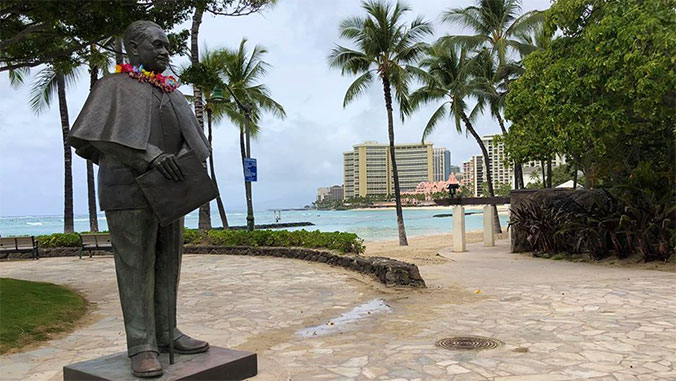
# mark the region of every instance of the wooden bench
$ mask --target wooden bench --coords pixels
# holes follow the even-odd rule
[[[81,247],[79,253],[80,260],[82,257],[82,253],[85,249],[89,251],[89,257],[92,258],[92,251],[99,250],[112,251],[112,247],[110,235],[109,233],[94,233],[90,234],[80,234]]]
[[[0,237],[0,253],[15,253],[30,252],[32,253],[31,258],[34,259],[39,259],[38,250],[38,244],[36,239],[32,236],[18,236],[16,237]]]

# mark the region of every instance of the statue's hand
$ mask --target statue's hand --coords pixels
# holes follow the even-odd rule
[[[156,168],[168,179],[176,181],[182,181],[184,178],[184,176],[177,161],[175,156],[171,154],[162,153],[150,163],[150,168]]]

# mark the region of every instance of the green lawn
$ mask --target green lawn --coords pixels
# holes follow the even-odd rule
[[[69,330],[79,318],[83,316],[87,308],[87,303],[81,296],[66,288],[49,283],[35,282],[5,278],[0,278],[0,354],[19,348],[34,342],[48,340],[51,334]]]

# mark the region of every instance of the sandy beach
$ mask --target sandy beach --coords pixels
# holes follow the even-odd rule
[[[371,256],[382,256],[413,263],[419,266],[447,263],[449,259],[437,254],[443,249],[452,247],[453,241],[452,234],[442,234],[440,235],[432,235],[408,237],[408,246],[399,246],[398,240],[364,241],[366,249],[364,255]],[[676,261],[660,262],[656,261],[645,263],[638,257],[631,257],[622,259],[615,257],[611,257],[596,261],[590,259],[582,254],[568,258],[559,257],[549,260],[567,260],[573,262],[585,262],[599,266],[626,267],[647,270],[654,270],[672,272],[676,272]],[[472,231],[466,233],[467,244],[483,242],[483,231]],[[507,240],[507,233],[496,234],[496,240]],[[530,252],[517,255],[531,256]]]
[[[364,255],[371,256],[382,256],[413,263],[417,265],[434,264],[443,263],[449,260],[441,256],[437,255],[440,250],[451,247],[453,243],[452,234],[443,234],[439,235],[428,235],[424,236],[408,237],[408,246],[399,246],[398,240],[374,241],[365,241],[366,250]],[[466,237],[467,243],[474,243],[483,241],[483,231],[466,232]],[[497,234],[496,239],[498,240],[507,238],[507,233]]]

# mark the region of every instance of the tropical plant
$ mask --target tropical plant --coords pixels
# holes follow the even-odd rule
[[[97,49],[96,44],[91,44],[88,58],[87,56],[90,78],[90,91],[98,79],[99,73],[107,74],[109,66],[111,65],[113,57],[109,51]],[[90,232],[98,232],[99,228],[98,223],[96,200],[96,193],[93,163],[89,160],[86,160],[86,174],[88,207],[88,211],[90,227]],[[109,38],[101,43],[101,45],[109,49],[114,43],[114,38]]]
[[[510,51],[516,52],[522,55],[526,55],[534,49],[532,45],[524,42],[519,38],[533,29],[542,22],[542,13],[538,11],[532,11],[519,15],[521,11],[521,0],[477,0],[476,5],[463,8],[456,8],[445,11],[442,15],[443,20],[453,25],[460,25],[473,31],[474,35],[455,35],[443,37],[442,39],[462,46],[469,50],[477,50],[481,48],[488,48],[493,56],[497,58],[497,63],[502,66],[508,64]]]
[[[481,93],[480,102],[487,101],[491,114],[498,122],[503,134],[506,135],[507,130],[501,114],[504,107],[504,100],[509,89],[509,85],[522,71],[520,64],[510,59],[510,53],[517,52],[522,58],[535,49],[532,41],[527,39],[535,28],[541,27],[542,13],[538,11],[532,11],[521,15],[521,0],[478,0],[475,5],[464,8],[449,9],[442,14],[443,20],[452,24],[458,24],[473,31],[474,35],[458,35],[442,37],[442,40],[461,45],[470,50],[483,51],[483,69],[481,73],[477,73],[478,87]],[[517,188],[524,188],[523,173],[521,162],[514,160],[515,183]]]
[[[278,0],[199,0],[194,2],[194,12],[192,18],[190,33],[190,58],[192,67],[197,69],[200,65],[199,42],[199,32],[203,17],[205,12],[218,16],[242,16],[251,14],[260,11],[267,6],[274,5]],[[203,113],[204,109],[202,89],[199,83],[193,83],[193,90],[194,97],[193,99],[195,115],[200,126],[204,129],[204,124]],[[210,208],[210,204],[206,203],[199,208],[198,227],[202,230],[206,230],[211,229]],[[219,210],[222,220],[224,220],[224,212],[221,212],[222,207],[219,203]]]
[[[424,129],[422,139],[425,140],[445,117],[454,121],[455,127],[458,133],[463,133],[463,124],[465,134],[472,135],[481,149],[485,164],[488,193],[494,198],[495,192],[493,187],[492,174],[488,152],[481,138],[474,128],[473,123],[481,109],[480,103],[469,112],[468,99],[476,94],[474,76],[480,66],[478,62],[480,56],[469,57],[466,48],[457,48],[440,40],[426,50],[426,56],[420,63],[419,75],[423,81],[423,85],[410,95],[410,111],[414,110],[427,103],[442,102],[432,114]],[[494,223],[497,232],[502,232],[496,208]]]
[[[210,145],[213,140],[213,124],[218,123],[222,120],[225,114],[226,105],[230,100],[222,96],[222,90],[224,86],[220,77],[225,63],[223,55],[215,51],[205,49],[200,59],[200,64],[197,69],[193,66],[181,68],[179,75],[183,83],[189,83],[199,87],[203,99],[201,103],[207,115],[207,137]],[[216,199],[218,209],[223,228],[228,228],[228,222],[226,213],[220,194]],[[214,152],[213,149],[208,159],[211,177],[218,188],[214,164]],[[195,96],[186,96],[190,101],[194,101]]]
[[[238,102],[232,102],[225,104],[222,110],[222,115],[230,120],[240,129],[240,145],[243,173],[245,172],[245,158],[251,157],[250,136],[256,137],[261,129],[260,124],[263,113],[269,113],[274,116],[282,119],[286,117],[285,109],[271,97],[269,88],[260,82],[266,74],[271,65],[262,60],[267,51],[263,46],[256,45],[250,53],[246,46],[247,40],[243,38],[236,50],[224,49],[214,53],[214,58],[222,62],[221,73],[222,79]],[[247,215],[253,217],[253,208],[251,182],[245,181],[245,189],[247,201]],[[245,111],[238,107],[239,101],[245,107]],[[253,228],[253,220],[247,220],[248,225]]]
[[[398,1],[394,6],[381,1],[364,1],[361,6],[368,14],[364,17],[353,17],[342,20],[339,27],[341,36],[351,41],[357,46],[353,49],[337,45],[329,56],[330,67],[342,69],[342,74],[360,75],[348,88],[344,97],[343,108],[363,93],[374,82],[376,75],[382,84],[388,121],[389,152],[392,168],[399,238],[399,243],[403,246],[408,244],[405,229],[401,201],[399,178],[395,156],[393,111],[392,102],[392,89],[400,109],[400,116],[403,121],[409,110],[408,94],[410,81],[415,77],[418,70],[412,66],[421,56],[426,45],[421,39],[432,33],[432,25],[419,16],[408,25],[404,23],[403,16],[412,9]]]
[[[31,85],[29,102],[32,110],[37,114],[42,112],[49,108],[55,96],[58,98],[64,156],[64,233],[74,233],[73,198],[72,161],[72,153],[71,148],[66,139],[70,129],[66,93],[66,87],[72,85],[76,82],[78,74],[77,67],[70,62],[56,62],[48,65],[37,73]],[[14,81],[21,81],[15,76]]]

